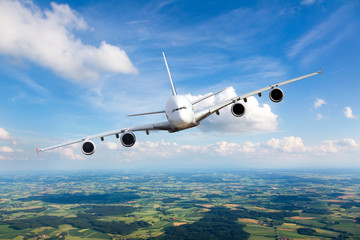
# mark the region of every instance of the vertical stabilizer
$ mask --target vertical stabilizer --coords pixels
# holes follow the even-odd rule
[[[169,68],[167,62],[164,52],[162,52],[164,60],[167,70],[167,71],[171,85],[173,94],[174,96],[177,95],[172,79]]]

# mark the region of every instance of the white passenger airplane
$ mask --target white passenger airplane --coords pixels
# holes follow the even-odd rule
[[[191,102],[185,95],[178,95],[174,86],[166,59],[165,54],[162,53],[169,78],[173,94],[166,103],[165,110],[161,111],[129,115],[130,116],[136,116],[154,114],[165,114],[168,121],[115,130],[91,136],[49,147],[40,149],[36,148],[38,153],[77,143],[82,143],[82,152],[86,155],[90,155],[94,153],[96,149],[95,143],[91,140],[99,138],[103,141],[106,136],[114,135],[119,138],[123,146],[127,147],[131,147],[136,143],[136,138],[133,132],[138,131],[146,131],[147,136],[151,130],[165,130],[171,133],[198,126],[202,120],[215,113],[219,116],[219,110],[227,106],[232,104],[231,109],[232,114],[236,117],[242,117],[245,113],[245,108],[244,104],[238,102],[242,100],[247,103],[247,98],[256,94],[261,98],[261,93],[270,90],[269,95],[272,102],[280,102],[283,98],[284,95],[282,90],[277,87],[322,73],[322,70],[306,75],[262,88],[245,94],[234,97],[207,109],[196,112],[194,110],[194,105],[200,102],[225,90],[225,89],[219,91]]]

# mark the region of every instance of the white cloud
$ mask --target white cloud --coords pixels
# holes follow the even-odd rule
[[[86,159],[82,156],[83,155],[75,154],[73,149],[69,147],[65,147],[67,148],[60,148],[53,151],[56,152],[57,152],[66,157],[72,160],[82,160]],[[79,146],[77,145],[76,145],[77,148]],[[76,146],[75,145],[73,146],[74,147]]]
[[[345,139],[341,140],[325,140],[321,145],[313,147],[312,150],[313,152],[318,154],[327,153],[338,153],[341,151],[345,152],[351,149],[355,149],[359,147],[359,144],[353,139]]]
[[[5,140],[11,139],[10,138],[9,134],[5,129],[1,128],[0,128],[0,139]]]
[[[315,102],[314,103],[314,108],[317,109],[321,107],[322,105],[326,104],[325,100],[317,98]]]
[[[8,140],[9,143],[11,143],[11,145],[16,146],[18,145],[14,138],[10,136],[9,131],[8,133],[5,129],[1,128],[0,129],[0,140]]]
[[[301,138],[299,137],[295,137],[291,136],[289,137],[285,137],[282,139],[277,139],[273,138],[266,142],[266,145],[270,147],[271,149],[275,150],[279,150],[285,152],[292,153],[301,152],[305,152],[307,149],[304,144]]]
[[[137,72],[137,70],[132,64],[125,52],[118,47],[109,44],[103,41],[98,48],[82,43],[82,41],[74,36],[71,30],[85,30],[89,28],[83,18],[66,4],[61,4],[51,3],[51,10],[42,11],[30,1],[20,1],[0,0],[0,27],[1,31],[0,46],[0,53],[29,59],[43,66],[49,67],[58,74],[62,76],[76,81],[85,80],[96,80],[100,74],[107,72],[128,74]]]
[[[30,159],[27,157],[18,157],[20,156],[14,157],[7,157],[0,155],[0,160],[13,161],[27,161]]]
[[[273,131],[277,129],[278,123],[278,116],[272,112],[270,106],[267,104],[260,105],[258,101],[255,97],[249,97],[247,103],[242,102],[246,109],[245,115],[241,117],[236,117],[231,114],[231,105],[221,110],[219,116],[213,115],[201,122],[199,129],[204,132],[215,131],[230,133],[249,133],[263,131]],[[237,95],[233,87],[229,87],[223,92],[202,102],[197,105],[195,105],[196,109],[200,109],[215,105],[236,96]],[[202,96],[197,96],[187,95],[190,100],[194,100]]]
[[[110,150],[116,150],[118,148],[118,144],[114,142],[105,142],[104,145]]]
[[[360,144],[353,139],[333,140],[325,140],[318,145],[310,146],[305,145],[301,137],[288,136],[290,137],[278,138],[272,138],[267,141],[257,142],[231,143],[233,142],[222,141],[214,144],[200,145],[180,145],[176,143],[165,142],[164,140],[155,142],[145,141],[147,142],[138,142],[131,148],[125,148],[121,147],[117,148],[110,148],[113,150],[118,149],[120,153],[127,157],[132,157],[132,159],[142,159],[145,157],[149,158],[153,157],[172,158],[175,156],[181,158],[186,158],[187,156],[202,155],[210,157],[224,156],[234,160],[238,159],[238,155],[245,158],[252,157],[258,158],[265,157],[268,159],[277,158],[280,156],[301,155],[304,159],[309,158],[337,153],[339,154],[343,153],[346,154],[352,151],[356,151],[360,152]],[[118,145],[115,143],[111,143],[111,144]]]
[[[126,149],[126,155],[131,156],[137,155],[135,154],[137,153],[141,153],[146,155],[164,157],[169,157],[175,154],[180,153],[182,152],[183,148],[181,147],[176,143],[165,142],[163,139],[162,141],[152,142],[148,141],[144,142],[139,142],[134,150],[136,152],[132,152],[128,151],[130,149]]]
[[[351,107],[347,106],[346,108],[345,106],[344,114],[346,118],[353,119],[357,119],[357,116],[354,116],[352,111]]]
[[[0,152],[9,153],[11,153],[15,151],[11,148],[6,146],[4,146],[0,148]]]

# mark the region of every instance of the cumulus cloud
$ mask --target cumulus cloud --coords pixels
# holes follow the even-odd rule
[[[4,146],[0,148],[0,152],[9,153],[11,153],[15,151],[11,148],[6,146]]]
[[[30,159],[27,157],[18,157],[20,156],[15,157],[3,156],[0,155],[0,160],[11,161],[27,161]]]
[[[229,133],[248,133],[262,131],[273,131],[277,129],[278,123],[278,116],[272,112],[270,106],[267,104],[260,105],[258,101],[255,97],[249,97],[247,103],[240,101],[246,107],[246,112],[244,116],[238,118],[232,115],[231,110],[231,105],[221,110],[219,116],[213,115],[201,122],[199,129],[205,132],[212,131],[219,131]],[[236,96],[237,95],[233,87],[228,87],[225,91],[202,102],[196,105],[195,104],[196,109],[201,109],[212,106]],[[191,101],[199,98],[203,96],[197,96],[187,95]]]
[[[153,142],[148,141],[144,142],[138,142],[131,148],[124,148],[112,141],[108,146],[115,146],[108,149],[117,150],[127,157],[132,157],[132,159],[140,159],[144,157],[161,157],[166,158],[175,156],[180,157],[185,157],[189,155],[200,154],[208,156],[222,156],[236,159],[240,156],[245,157],[258,157],[265,156],[270,158],[275,156],[277,157],[282,154],[296,155],[300,154],[305,156],[305,154],[310,157],[338,153],[347,153],[350,151],[360,151],[360,144],[353,139],[333,140],[326,140],[317,145],[311,146],[307,146],[300,137],[288,136],[290,137],[278,138],[271,138],[270,140],[258,142],[251,142],[247,141],[243,143],[234,143],[225,141],[221,141],[213,144],[201,145],[180,145],[176,143],[165,142],[165,140]]]
[[[359,144],[353,139],[344,139],[342,140],[327,140],[323,141],[321,145],[313,147],[312,150],[314,152],[319,154],[324,153],[338,153],[341,151],[346,151],[351,149],[355,149],[359,147]]]
[[[144,142],[139,142],[135,148],[130,151],[124,151],[124,153],[128,156],[134,156],[138,153],[149,155],[151,156],[168,157],[178,153],[181,153],[186,146],[181,146],[181,147],[176,143],[165,142],[164,140],[160,141],[152,142],[148,141]]]
[[[291,136],[289,137],[285,137],[282,139],[277,139],[273,138],[266,142],[266,145],[270,147],[271,149],[278,150],[285,152],[293,153],[300,152],[305,152],[307,149],[304,144],[302,139],[299,137],[295,137]]]
[[[200,148],[195,146],[194,149],[192,146],[186,145],[181,146],[176,143],[166,142],[163,140],[154,142],[149,141],[141,142],[137,142],[134,146],[130,148],[126,148],[122,146],[119,142],[105,142],[101,144],[105,145],[109,150],[116,150],[128,157],[146,156],[169,157],[177,153],[182,153],[183,151],[187,151],[200,150]]]
[[[118,148],[118,144],[114,142],[105,142],[104,145],[110,150],[116,150]]]
[[[315,102],[314,103],[314,108],[317,109],[321,107],[322,105],[326,104],[325,100],[317,98]]]
[[[76,30],[86,30],[89,28],[83,18],[66,4],[51,3],[51,10],[47,10],[43,11],[30,1],[20,1],[0,0],[0,27],[1,31],[0,46],[0,54],[5,54],[18,57],[23,57],[31,60],[43,66],[48,67],[63,77],[77,81],[86,80],[96,80],[100,74],[107,72],[128,74],[137,72],[137,69],[133,66],[126,53],[118,47],[109,44],[103,41],[98,48],[93,46],[84,44],[81,40],[75,37],[71,31]]]
[[[72,160],[83,160],[86,159],[82,156],[78,154],[76,154],[74,153],[74,149],[73,149],[69,147],[65,147],[67,148],[63,148],[55,149],[54,152],[57,152],[66,157]],[[73,147],[77,147],[77,145],[73,145]]]
[[[344,114],[346,118],[353,119],[357,119],[357,116],[354,116],[352,111],[351,107],[347,106],[346,108],[345,106]]]
[[[9,134],[5,129],[1,128],[0,128],[0,139],[5,140],[9,140],[10,138]]]

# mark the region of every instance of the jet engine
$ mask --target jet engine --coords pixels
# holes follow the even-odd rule
[[[272,102],[276,102],[277,103],[281,101],[282,101],[282,100],[284,96],[284,95],[283,91],[279,88],[276,88],[272,89],[269,93],[269,97]]]
[[[231,106],[231,110],[232,114],[236,117],[242,117],[245,113],[245,106],[241,103],[236,103]]]
[[[123,146],[127,147],[131,147],[135,144],[136,140],[136,139],[135,135],[131,132],[126,132],[123,134],[122,135],[120,139]]]
[[[91,141],[90,140],[86,140],[82,145],[81,151],[82,149],[83,154],[87,155],[91,155],[95,152],[96,148],[95,144]]]

